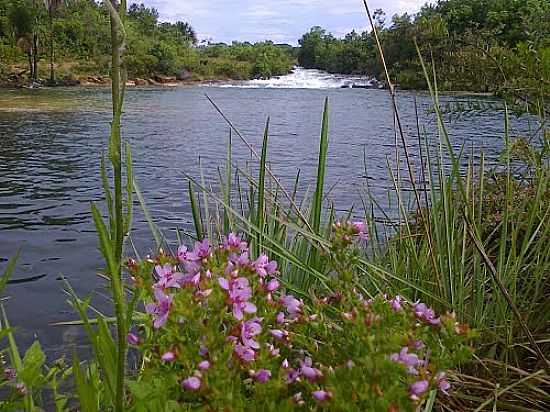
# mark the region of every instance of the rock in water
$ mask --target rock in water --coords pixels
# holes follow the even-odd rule
[[[178,72],[176,77],[178,81],[184,81],[188,80],[192,77],[192,73],[188,70],[184,68]]]

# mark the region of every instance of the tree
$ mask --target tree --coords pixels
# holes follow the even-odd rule
[[[55,48],[54,20],[54,16],[58,9],[65,4],[65,0],[43,0],[44,4],[48,14],[49,32],[49,41],[50,73],[50,82],[53,83],[55,82],[55,72],[54,68]]]
[[[38,35],[36,30],[37,22],[37,11],[34,2],[26,0],[20,0],[13,2],[8,13],[8,19],[13,29],[17,45],[24,51],[27,56],[29,68],[30,78],[35,82],[38,78]]]
[[[298,56],[298,61],[300,65],[306,68],[319,68],[318,57],[323,46],[327,35],[326,31],[319,26],[313,26],[308,33],[304,34],[299,41],[300,49]]]
[[[195,31],[189,23],[179,21],[175,23],[176,29],[181,36],[187,41],[194,45],[198,44],[198,39]]]

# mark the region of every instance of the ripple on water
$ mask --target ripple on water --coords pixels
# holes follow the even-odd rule
[[[26,342],[33,337],[29,331],[36,331],[46,346],[57,347],[66,339],[72,341],[75,336],[64,337],[61,330],[48,328],[47,323],[72,318],[65,301],[61,276],[66,276],[83,296],[100,285],[96,274],[102,266],[97,239],[90,215],[90,202],[103,199],[98,170],[101,154],[105,152],[110,116],[110,98],[108,90],[67,89],[11,92],[0,92],[0,129],[2,140],[0,155],[0,260],[2,268],[19,247],[23,250],[15,277],[43,274],[48,276],[32,283],[10,286],[9,294],[14,296],[8,307],[13,324],[21,327]],[[328,94],[331,106],[327,179],[327,188],[336,185],[328,195],[340,211],[360,204],[359,189],[366,181],[384,206],[389,206],[382,193],[389,187],[387,160],[392,165],[395,138],[389,100],[385,92],[376,90],[330,88],[325,90],[268,88],[258,82],[256,89],[210,87],[207,92],[256,149],[260,147],[266,118],[271,118],[268,154],[272,168],[286,186],[291,187],[300,169],[300,191],[313,190],[323,101]],[[190,227],[191,215],[186,193],[185,174],[199,176],[199,155],[205,177],[214,188],[218,187],[220,166],[225,162],[229,129],[204,96],[205,88],[192,87],[160,90],[128,89],[124,118],[123,136],[131,143],[136,177],[156,221],[171,237],[176,226]],[[503,114],[497,110],[452,121],[451,136],[454,148],[464,147],[478,160],[480,152],[471,148],[484,147],[490,159],[494,160],[502,144]],[[431,102],[426,95],[401,92],[400,108],[413,162],[419,164],[414,102],[417,98],[422,123],[427,129],[427,139],[435,153],[437,146],[436,124],[428,111]],[[151,251],[152,241],[144,218],[136,204],[133,239],[139,249],[146,252]],[[234,134],[233,145],[233,161],[242,167],[250,161],[252,173],[257,176],[257,164],[244,144]],[[513,119],[511,127],[515,133],[528,131],[527,121]]]

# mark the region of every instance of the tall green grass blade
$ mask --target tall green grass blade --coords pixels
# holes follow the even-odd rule
[[[225,196],[225,203],[231,206],[232,179],[232,129],[229,129],[229,134],[227,151],[226,168]],[[231,219],[231,214],[226,210],[224,210],[224,233],[229,233],[232,229]]]
[[[73,359],[73,363],[72,367],[75,383],[76,390],[82,412],[99,412],[99,401],[95,389],[84,373],[81,368],[79,360],[75,352]]]
[[[133,172],[132,155],[130,146],[127,141],[125,148],[126,160],[126,193],[127,197],[126,202],[126,215],[124,223],[124,232],[125,236],[128,236],[131,230],[132,225],[133,213],[133,180],[134,182]]]
[[[16,255],[9,260],[7,265],[3,273],[0,277],[0,294],[2,293],[12,276],[16,266],[16,264],[20,254],[20,250],[16,251]]]
[[[139,202],[145,218],[147,222],[156,244],[157,249],[161,248],[163,244],[163,237],[160,231],[155,223],[152,218],[138,184],[134,179],[133,185],[136,196]]]
[[[313,231],[318,234],[320,233],[321,218],[322,210],[323,193],[325,180],[326,168],[326,164],[328,148],[329,108],[329,102],[327,97],[325,100],[322,118],[321,136],[320,138],[318,162],[316,186],[311,212],[311,226]]]
[[[22,369],[23,365],[22,361],[15,338],[12,332],[9,332],[7,336],[8,338],[8,351],[11,362],[13,366],[17,371]],[[0,308],[2,315],[3,326],[1,323],[0,325],[0,329],[11,330],[10,324],[5,310],[4,306],[0,304]]]
[[[265,188],[266,166],[267,151],[269,132],[269,125],[270,121],[268,117],[265,127],[263,139],[259,173],[259,179],[258,198],[256,224],[259,229],[255,246],[255,253],[256,257],[260,256],[262,249],[265,221]]]
[[[101,370],[104,371],[106,384],[105,386],[111,399],[114,399],[116,390],[112,371],[116,369],[117,362],[111,363],[106,363],[102,347],[99,341],[99,335],[92,326],[94,324],[98,325],[100,316],[92,321],[90,320],[87,312],[89,307],[89,302],[81,300],[66,279],[65,284],[66,290],[70,297],[70,304],[78,313],[81,320],[81,324],[86,332],[96,360],[99,364]],[[118,321],[115,317],[112,321]],[[76,374],[76,370],[72,372]],[[112,341],[112,338],[107,339]]]
[[[191,181],[188,179],[188,191],[191,207],[192,214],[196,235],[198,240],[204,239],[203,224],[200,209],[196,195]]]
[[[208,239],[212,240],[212,236],[210,216],[210,210],[207,192],[203,191],[203,203],[204,217],[204,221],[206,228],[206,234]],[[206,187],[204,173],[202,165],[201,158],[199,158],[199,164],[201,183],[203,187]],[[200,237],[199,240],[203,240]]]

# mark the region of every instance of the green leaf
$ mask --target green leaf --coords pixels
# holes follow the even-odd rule
[[[328,99],[326,97],[324,105],[319,151],[316,187],[311,213],[311,224],[313,231],[317,234],[319,234],[321,221],[321,217],[323,194],[324,185],[326,170],[326,163],[328,148],[328,128],[329,104]]]
[[[100,167],[100,173],[104,194],[105,192],[105,201],[108,207],[110,227],[114,229],[114,215],[113,206],[112,195],[107,174],[107,171],[105,162],[105,158],[104,153],[101,158]],[[110,235],[114,237],[114,232]]]
[[[26,384],[29,389],[37,385],[43,378],[41,370],[45,362],[45,356],[38,341],[35,341],[27,351],[22,361],[23,365],[22,369],[18,373],[19,379]]]
[[[126,177],[127,181],[126,186],[127,197],[126,204],[126,215],[124,225],[124,233],[127,237],[131,229],[132,224],[133,206],[133,171],[132,156],[131,149],[129,143],[126,143],[125,149],[126,157]]]
[[[260,163],[259,177],[258,200],[256,224],[259,230],[257,235],[256,248],[256,258],[261,254],[262,250],[263,237],[265,228],[265,184],[266,168],[267,150],[269,131],[269,127],[270,119],[268,118],[265,126]]]
[[[16,263],[19,257],[20,251],[18,250],[15,256],[10,259],[6,268],[3,273],[0,277],[0,293],[2,293],[4,289],[11,277],[15,269]]]
[[[93,202],[91,207],[93,219],[99,236],[100,242],[100,249],[107,263],[109,272],[111,276],[115,276],[118,271],[118,266],[116,262],[112,246],[113,242],[106,227],[102,217],[99,211]]]
[[[200,208],[198,204],[198,200],[194,191],[193,186],[191,180],[188,180],[188,189],[189,197],[191,205],[193,220],[198,241],[204,238],[203,229],[203,225],[201,216],[200,212]]]
[[[136,196],[140,204],[146,220],[156,243],[157,248],[160,248],[162,245],[162,240],[163,238],[161,233],[157,226],[154,222],[152,218],[143,196],[139,187],[138,183],[134,180],[133,185]]]
[[[75,353],[73,360],[73,372],[75,379],[76,392],[78,400],[80,404],[80,408],[82,412],[99,412],[97,394],[91,382],[87,379],[80,366],[78,358]]]

